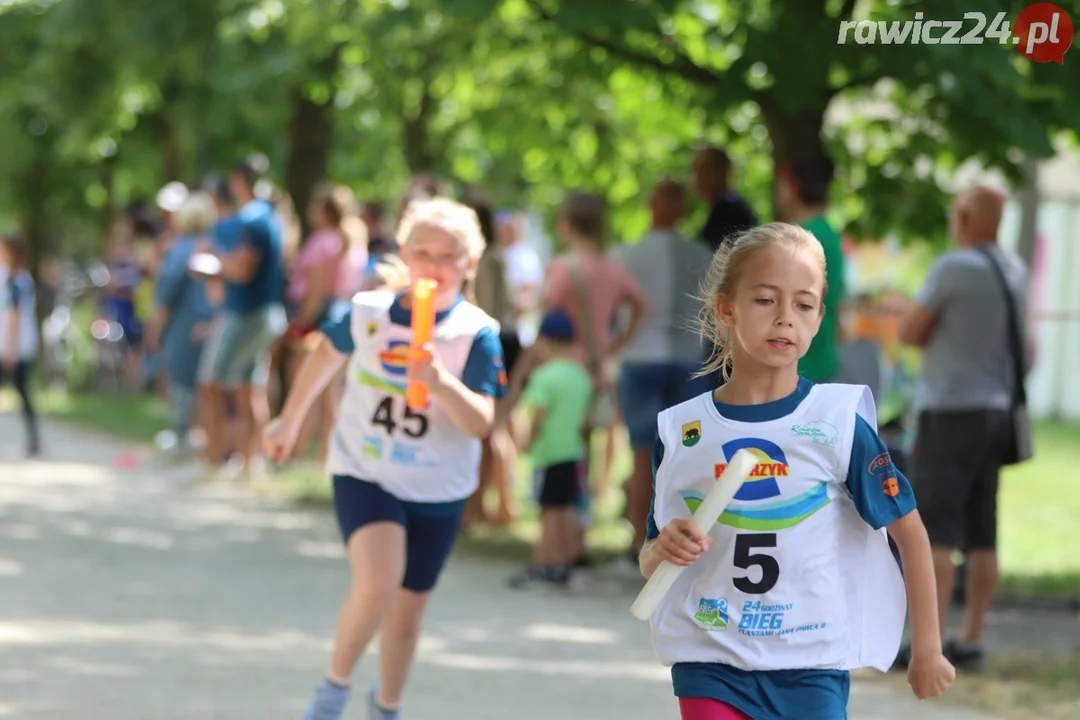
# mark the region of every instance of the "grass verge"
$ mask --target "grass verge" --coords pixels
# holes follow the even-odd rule
[[[48,390],[40,393],[36,398],[39,413],[48,418],[77,425],[83,429],[105,433],[114,437],[139,443],[152,442],[156,434],[169,427],[167,408],[159,398],[142,394],[124,395],[69,394],[62,391]],[[0,408],[16,409],[18,401],[17,397],[10,393],[0,399]]]
[[[1080,515],[1080,493],[1072,486],[1080,461],[1080,425],[1046,422],[1037,424],[1035,438],[1035,457],[1027,463],[1006,469],[1002,476],[999,498],[999,542],[1004,591],[1013,595],[1062,598],[1080,601],[1080,524],[1076,520]]]
[[[961,674],[955,683],[941,699],[943,703],[971,708],[1003,720],[1074,720],[1080,716],[1080,652],[1062,655],[1040,654],[1036,653],[989,658],[985,671],[977,675]],[[884,677],[875,672],[860,675],[874,682],[884,682],[898,689],[906,689],[906,678],[900,673],[891,673]]]

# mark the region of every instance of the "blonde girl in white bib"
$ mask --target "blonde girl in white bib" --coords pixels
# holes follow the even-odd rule
[[[398,236],[404,264],[400,286],[423,277],[436,281],[434,333],[423,358],[410,357],[412,299],[408,292],[377,291],[357,293],[347,311],[323,324],[321,342],[301,367],[280,417],[268,426],[264,438],[267,454],[279,460],[290,455],[307,412],[331,380],[344,368],[346,381],[331,439],[327,468],[333,479],[335,509],[353,578],[341,606],[330,665],[303,720],[341,720],[348,701],[353,670],[376,633],[380,636],[380,679],[365,698],[369,720],[401,720],[404,688],[412,666],[424,612],[458,534],[464,504],[477,487],[482,438],[492,430],[495,399],[504,395],[506,378],[497,322],[462,297],[462,286],[472,277],[483,246],[476,215],[471,209],[445,198],[410,203]],[[417,411],[406,404],[407,382],[413,378],[427,384],[431,397],[429,408]]]
[[[817,239],[797,226],[775,223],[750,230],[716,252],[702,290],[702,331],[716,349],[703,374],[723,369],[728,381],[719,389],[666,410],[658,416],[653,498],[648,521],[648,540],[640,556],[641,571],[648,578],[664,560],[687,567],[650,620],[656,654],[670,667],[683,720],[838,720],[846,718],[851,669],[864,667],[888,670],[898,653],[907,606],[911,608],[913,656],[907,677],[918,698],[937,697],[953,682],[955,670],[943,655],[930,546],[907,479],[895,468],[877,432],[873,399],[865,386],[812,383],[798,376],[798,364],[820,327],[826,293],[825,257]],[[699,535],[688,519],[733,454],[744,447],[758,456],[759,463],[708,536]],[[906,579],[888,546],[889,535],[898,548]]]

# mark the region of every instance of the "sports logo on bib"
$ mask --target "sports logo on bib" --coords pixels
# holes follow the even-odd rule
[[[409,352],[409,341],[393,340],[388,343],[387,349],[379,353],[379,358],[381,365],[384,370],[392,375],[399,376],[404,376],[407,371]]]
[[[405,395],[407,387],[405,377],[407,371],[409,352],[409,341],[395,340],[390,340],[386,349],[378,353],[378,358],[381,369],[394,378],[400,378],[400,380],[392,380],[361,368],[357,369],[357,381],[362,386],[374,388],[380,391],[395,395]]]
[[[699,600],[698,610],[693,617],[703,629],[709,632],[727,630],[729,618],[728,609],[728,601],[724,598],[703,598]]]
[[[694,421],[689,423],[682,425],[682,444],[686,447],[692,447],[700,441],[701,437],[701,421]]]
[[[722,448],[726,459],[730,460],[739,449],[748,449],[758,457],[758,462],[748,479],[735,496],[733,502],[720,517],[718,522],[734,528],[758,531],[773,531],[794,527],[829,503],[825,483],[818,483],[811,489],[799,495],[784,497],[779,479],[788,477],[790,469],[783,449],[771,441],[759,438],[743,438],[726,443]],[[691,512],[695,512],[704,498],[704,494],[694,490],[680,492]],[[715,464],[714,475],[718,479],[726,467],[727,462]]]

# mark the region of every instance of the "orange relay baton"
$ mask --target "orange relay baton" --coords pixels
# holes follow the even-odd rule
[[[423,346],[431,341],[435,317],[435,309],[434,304],[436,283],[429,279],[418,279],[413,288],[410,357],[417,358],[423,354]],[[427,408],[429,404],[428,388],[426,384],[413,380],[408,380],[406,400],[408,407],[413,410],[422,410]]]

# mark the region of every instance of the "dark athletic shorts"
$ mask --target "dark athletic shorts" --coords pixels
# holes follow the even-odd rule
[[[503,357],[505,369],[508,375],[513,369],[522,352],[522,345],[518,334],[516,330],[504,330],[500,335],[500,341],[503,352]]]
[[[356,530],[373,523],[389,521],[402,525],[406,532],[406,568],[401,587],[416,592],[427,592],[433,589],[452,550],[459,531],[465,500],[435,503],[409,502],[401,500],[374,483],[347,476],[333,476],[335,510],[343,539],[346,544]]]
[[[574,461],[557,464],[536,470],[535,484],[538,490],[538,503],[541,508],[564,508],[575,506],[581,498],[581,463]]]
[[[1011,424],[1008,411],[988,410],[967,411],[925,411],[920,415],[916,440],[911,462],[910,478],[920,513],[934,547],[966,550],[991,549],[996,547],[998,482],[1002,461],[1002,449],[1007,443]]]

